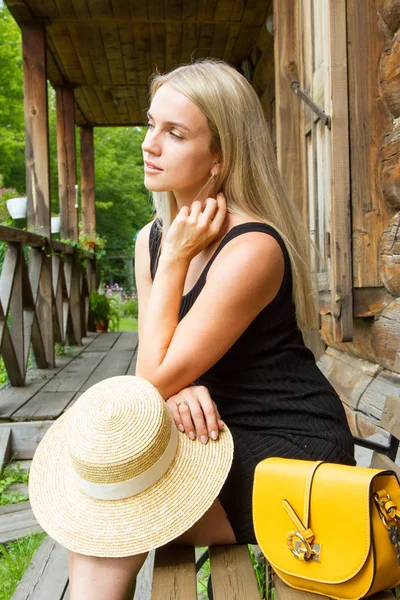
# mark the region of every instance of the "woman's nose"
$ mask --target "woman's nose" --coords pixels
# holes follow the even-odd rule
[[[142,150],[145,152],[151,153],[152,154],[159,155],[161,151],[160,145],[156,137],[152,131],[148,130],[144,140],[142,144]]]

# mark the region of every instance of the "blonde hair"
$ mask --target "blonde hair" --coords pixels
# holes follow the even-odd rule
[[[291,261],[294,300],[298,325],[303,329],[314,329],[317,324],[317,314],[309,267],[309,256],[311,249],[310,238],[294,203],[288,198],[278,168],[268,128],[259,98],[249,82],[235,69],[222,61],[214,59],[201,59],[191,64],[181,66],[164,75],[157,73],[152,76],[150,89],[151,100],[162,85],[168,82],[192,101],[206,116],[212,135],[210,151],[220,158],[222,169],[216,179],[213,193],[223,190],[227,200],[228,210],[232,213],[257,219],[273,226],[283,239]],[[163,233],[167,231],[177,213],[177,204],[173,192],[153,192],[153,200],[157,216],[162,221]]]

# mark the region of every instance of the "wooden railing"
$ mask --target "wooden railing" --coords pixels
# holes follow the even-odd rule
[[[0,226],[0,242],[7,243],[0,279],[0,351],[12,386],[21,386],[25,384],[29,353],[31,343],[38,369],[54,367],[54,347],[56,343],[72,345],[80,345],[87,332],[89,313],[89,296],[91,291],[97,287],[95,255],[86,251],[82,252],[86,268],[82,268],[76,248],[68,244],[33,233],[6,226]],[[25,257],[24,247],[28,247],[28,261]],[[51,277],[44,276],[47,268],[47,276],[51,271]]]

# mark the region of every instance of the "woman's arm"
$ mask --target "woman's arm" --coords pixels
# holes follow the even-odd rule
[[[208,272],[207,282],[187,315],[178,323],[179,309],[188,265],[186,253],[179,247],[180,261],[173,253],[163,250],[154,282],[149,294],[145,317],[140,323],[140,338],[137,369],[137,375],[145,378],[155,385],[166,400],[189,385],[216,363],[235,342],[264,307],[276,296],[282,281],[284,269],[283,255],[278,243],[272,237],[261,232],[248,232],[232,240],[224,247]],[[141,261],[139,246],[137,260]]]

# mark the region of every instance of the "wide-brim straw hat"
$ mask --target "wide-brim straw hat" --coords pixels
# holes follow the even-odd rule
[[[190,528],[207,510],[216,498],[229,472],[233,456],[233,443],[231,435],[226,425],[216,441],[211,440],[206,444],[190,439],[176,428],[170,410],[156,389],[146,380],[132,376],[117,376],[99,382],[83,393],[73,406],[54,422],[39,444],[32,461],[29,479],[29,496],[32,509],[37,521],[49,535],[67,549],[86,555],[105,557],[121,557],[145,552],[170,542]]]

